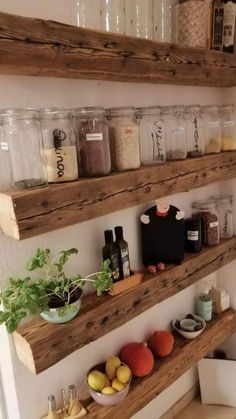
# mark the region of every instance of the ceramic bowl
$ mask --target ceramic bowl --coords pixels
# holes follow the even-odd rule
[[[204,330],[206,326],[206,323],[204,319],[197,315],[193,314],[194,319],[198,322],[201,322],[203,326],[204,327],[200,330],[196,331],[184,331],[177,328],[176,325],[177,319],[174,319],[172,322],[173,327],[179,334],[187,339],[191,340],[194,339],[200,335]]]
[[[88,389],[90,394],[94,401],[101,405],[106,406],[113,406],[118,404],[123,401],[126,396],[128,395],[131,381],[132,381],[132,375],[129,381],[126,385],[124,389],[116,393],[109,395],[103,394],[94,390],[89,386],[88,381],[87,382]],[[98,370],[104,373],[105,373],[105,367],[106,363],[104,362],[94,366],[88,371],[87,376],[87,378],[90,372],[94,370]],[[122,363],[121,363],[121,365],[126,365]]]
[[[78,313],[80,309],[81,303],[81,299],[78,299],[78,300],[71,304],[70,305],[71,309],[67,311],[64,315],[60,314],[60,308],[51,308],[47,311],[44,311],[40,313],[41,317],[48,322],[53,323],[65,323],[69,321],[75,317]]]

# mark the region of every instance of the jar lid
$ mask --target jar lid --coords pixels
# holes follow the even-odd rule
[[[132,116],[134,115],[136,110],[135,107],[115,107],[107,109],[107,114],[111,116],[110,117],[128,116]]]
[[[230,202],[231,204],[233,200],[233,196],[229,194],[226,194],[222,195],[215,195],[210,198],[217,204],[225,204]]]
[[[203,112],[218,113],[220,108],[219,106],[215,105],[209,105],[201,107],[201,109]]]
[[[157,115],[159,116],[161,112],[162,108],[159,106],[152,106],[148,107],[142,107],[137,109],[137,111],[141,111],[141,116],[150,115]]]
[[[76,117],[81,118],[85,118],[83,117],[89,118],[104,117],[105,113],[105,111],[104,107],[82,107],[76,109],[75,112]]]
[[[162,107],[162,114],[165,115],[171,114],[176,115],[182,116],[184,113],[184,106],[182,105],[178,105],[176,106],[172,106]]]
[[[70,118],[72,117],[74,112],[72,108],[61,108],[53,107],[49,108],[45,107],[47,108],[41,108],[39,111],[39,115],[41,119],[55,119]]]
[[[212,199],[209,199],[205,200],[199,200],[192,203],[192,208],[195,208],[199,210],[211,209],[215,209],[215,201]]]
[[[200,105],[196,104],[194,105],[192,105],[186,106],[185,111],[187,113],[199,113],[200,111]]]
[[[233,104],[230,104],[226,105],[222,105],[221,107],[221,111],[224,112],[234,112],[234,106]]]
[[[4,109],[0,110],[0,118],[4,119],[3,120],[7,119],[11,120],[12,119],[35,119],[39,117],[38,111],[36,109],[30,108],[14,108],[10,109]]]

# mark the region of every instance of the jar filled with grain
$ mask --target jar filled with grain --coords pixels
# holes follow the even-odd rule
[[[208,40],[208,6],[206,0],[178,0],[176,7],[177,7],[178,23],[178,43],[183,46],[196,47],[207,48]]]
[[[203,125],[203,121],[202,117],[200,113],[200,106],[198,105],[187,106],[185,111],[187,123],[187,157],[199,157],[204,155],[204,138]]]
[[[221,149],[221,124],[219,111],[219,107],[217,106],[206,106],[202,108],[202,114],[204,122],[204,148],[205,154],[215,153],[219,153]]]
[[[171,106],[169,107],[162,108],[162,116],[165,123],[166,141],[166,154],[167,160],[174,160],[185,159],[187,156],[187,137],[186,120],[184,116],[184,106]]]
[[[193,212],[193,217],[201,218],[202,224],[202,233],[203,243],[207,246],[213,246],[219,244],[220,235],[219,232],[219,217],[216,208],[214,200],[209,199],[207,200],[203,200],[197,201],[192,204]]]
[[[165,124],[161,116],[161,107],[146,107],[140,109],[138,113],[139,117],[140,141],[141,162],[143,165],[156,164],[160,164],[166,161],[165,129]]]
[[[49,183],[54,183],[72,181],[78,179],[78,169],[76,145],[74,124],[73,119],[73,113],[71,109],[61,108],[45,108],[40,110],[40,122],[43,139],[47,174]]]
[[[222,133],[221,146],[221,150],[225,151],[230,150],[236,150],[236,129],[235,118],[234,105],[226,105],[221,107],[221,119]]]
[[[232,195],[216,195],[211,198],[214,200],[219,217],[220,237],[224,239],[225,238],[230,238],[232,237],[234,233],[233,220],[233,214],[232,205],[233,199]]]
[[[81,175],[85,177],[101,176],[105,176],[109,174],[111,170],[111,162],[109,140],[109,135],[108,124],[105,115],[105,109],[102,107],[88,107],[77,109],[76,114],[77,145],[79,154],[80,170]]]
[[[112,170],[122,171],[139,168],[141,163],[140,158],[139,130],[138,121],[136,115],[136,111],[134,107],[121,107],[119,108],[111,108],[107,110],[107,115],[109,122],[110,142],[112,165]]]

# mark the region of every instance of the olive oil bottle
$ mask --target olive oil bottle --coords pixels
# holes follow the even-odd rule
[[[231,53],[235,52],[234,51],[235,28],[236,12],[236,0],[224,0],[224,9],[223,30],[223,51]]]
[[[223,0],[215,0],[213,1],[212,10],[212,35],[211,48],[220,51],[224,50],[223,49],[223,25],[224,11],[224,7]]]
[[[124,240],[123,235],[123,228],[120,226],[116,226],[115,229],[115,234],[116,238],[115,245],[118,251],[119,259],[119,264],[121,276],[121,280],[130,276],[130,263],[129,254],[128,243]]]
[[[118,249],[115,245],[113,239],[113,231],[111,230],[107,230],[104,232],[105,240],[105,245],[102,250],[103,252],[103,260],[105,260],[109,259],[110,261],[110,267],[112,272],[112,276],[113,282],[115,282],[121,279],[121,274],[119,262],[119,253]]]

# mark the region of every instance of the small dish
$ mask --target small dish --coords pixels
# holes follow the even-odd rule
[[[172,320],[172,323],[173,327],[179,334],[187,339],[191,340],[194,339],[200,335],[204,330],[206,326],[206,323],[204,319],[194,314],[192,316],[197,323],[201,322],[203,326],[202,329],[201,329],[197,331],[185,331],[181,330],[176,327],[176,322],[178,322],[178,320],[176,319]],[[180,319],[182,320],[186,319],[185,317],[184,319]]]

